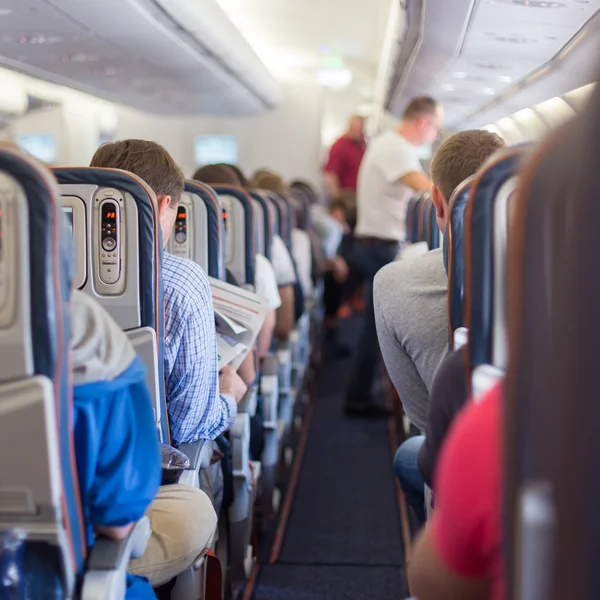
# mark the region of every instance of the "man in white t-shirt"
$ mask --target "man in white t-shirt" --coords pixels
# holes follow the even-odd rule
[[[358,174],[356,242],[354,246],[352,261],[354,266],[365,277],[366,299],[365,314],[356,357],[346,396],[346,413],[350,416],[375,417],[388,417],[390,412],[372,402],[371,391],[378,364],[379,352],[373,305],[373,279],[377,271],[394,259],[400,246],[406,239],[405,220],[408,200],[415,191],[425,191],[431,189],[432,183],[422,169],[418,154],[418,147],[432,144],[439,134],[443,119],[443,108],[431,97],[419,97],[412,100],[405,109],[402,120],[395,130],[385,132],[373,139],[367,148]]]

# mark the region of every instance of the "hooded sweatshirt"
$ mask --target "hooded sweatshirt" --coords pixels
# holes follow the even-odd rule
[[[145,369],[124,332],[116,324],[104,309],[88,296],[74,290],[71,305],[72,329],[71,350],[74,384],[74,437],[78,475],[88,546],[92,546],[94,540],[93,525],[120,526],[139,520],[156,495],[161,481],[161,460],[150,395],[145,383]],[[136,582],[130,577],[130,586]]]

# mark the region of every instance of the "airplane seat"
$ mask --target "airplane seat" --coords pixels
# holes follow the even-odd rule
[[[250,452],[250,419],[256,416],[257,404],[257,387],[252,385],[243,401],[238,406],[238,416],[230,433],[232,443],[234,486],[234,495],[233,502],[228,512],[230,527],[231,546],[230,551],[232,580],[237,581],[247,580],[253,565],[253,552],[251,542],[253,526],[253,507],[258,491],[258,482],[262,469],[261,463],[251,461]],[[222,222],[225,244],[224,251],[226,267],[243,287],[254,290],[255,273],[254,269],[255,257],[254,208],[251,197],[240,187],[226,185],[212,185],[211,188],[217,195],[222,208]]]
[[[225,267],[222,257],[223,233],[222,209],[217,195],[211,188],[202,183],[188,180],[185,184],[185,190],[178,208],[178,214],[174,231],[168,243],[168,249],[172,254],[192,260],[201,266],[208,276],[218,279],[224,279]]]
[[[508,219],[508,204],[517,184],[517,171],[525,154],[523,146],[511,148],[495,156],[476,177],[473,182],[464,217],[465,253],[464,316],[469,332],[469,360],[472,377],[472,391],[475,398],[480,397],[504,376],[507,361],[506,300],[506,254]]]
[[[259,396],[263,419],[263,444],[261,454],[261,485],[262,509],[265,520],[270,516],[273,500],[273,494],[276,487],[279,458],[278,415],[279,397],[279,388],[278,379],[279,365],[276,355],[270,354],[264,358],[260,367]],[[250,195],[253,199],[255,210],[255,216],[260,224],[258,229],[262,234],[262,246],[264,250],[264,255],[269,261],[271,257],[271,245],[275,228],[273,211],[268,199],[259,191],[251,191]]]
[[[219,185],[211,186],[218,195],[223,211],[223,220],[225,232],[226,256],[226,267],[230,269],[239,282],[244,286],[254,287],[254,257],[256,250],[254,244],[255,239],[253,223],[253,207],[251,199],[245,191],[235,186]]]
[[[414,243],[415,238],[416,234],[414,224],[415,226],[414,214],[419,202],[423,192],[415,192],[411,197],[407,205],[406,218],[406,238],[409,243]]]
[[[80,496],[73,435],[70,347],[71,333],[69,306],[73,273],[72,248],[60,207],[59,193],[54,178],[35,160],[11,146],[3,145],[0,149],[0,341],[3,359],[0,363],[0,437],[3,447],[0,469],[0,557],[8,577],[10,589],[2,588],[12,597],[58,598],[79,596],[84,600],[102,598],[125,599],[128,561],[132,557],[142,555],[150,533],[148,518],[142,518],[123,542],[100,539],[95,543],[90,536],[91,524],[85,523]]]
[[[423,195],[421,201],[418,206],[417,221],[417,231],[416,242],[426,242],[426,230],[428,223],[426,216],[426,211],[431,202],[430,194],[426,192]]]
[[[426,192],[421,192],[417,197],[413,206],[411,232],[412,230],[412,238],[409,240],[413,243],[416,243],[420,241],[419,231],[419,227],[421,210],[423,204],[425,200]]]
[[[441,233],[438,226],[436,216],[436,210],[432,200],[430,207],[428,216],[429,220],[427,242],[430,250],[438,249],[440,246],[440,241]]]
[[[465,271],[464,234],[464,215],[475,174],[457,186],[449,200],[449,215],[443,247],[444,261],[448,278],[448,305],[449,345],[450,349],[458,349],[467,343],[468,333],[463,320],[464,281]]]
[[[274,340],[273,347],[279,364],[278,379],[279,396],[278,415],[278,437],[281,445],[284,445],[289,436],[292,424],[296,390],[293,386],[294,360],[294,348],[298,339],[297,330],[294,330],[287,341]],[[269,191],[264,191],[263,196],[268,199],[275,216],[275,230],[289,250],[291,243],[291,233],[286,202],[278,195]],[[299,286],[296,282],[295,289],[295,301],[298,301],[298,294]]]
[[[517,200],[511,223],[508,268],[509,359],[503,396],[503,444],[506,454],[503,472],[504,542],[505,588],[509,597],[554,599],[595,595],[597,587],[597,487],[595,483],[598,471],[595,447],[598,434],[597,402],[598,376],[598,258],[595,251],[598,234],[598,203],[594,192],[599,178],[594,163],[598,148],[597,89],[592,105],[595,121],[581,119],[557,130],[541,143],[519,174]]]

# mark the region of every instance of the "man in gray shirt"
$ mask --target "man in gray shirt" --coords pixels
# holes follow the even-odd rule
[[[425,432],[428,416],[429,394],[436,370],[447,351],[448,343],[447,282],[442,250],[438,249],[418,258],[395,262],[380,270],[374,280],[374,303],[378,338],[387,369],[408,417],[421,432]],[[432,198],[440,231],[445,232],[448,218],[448,202],[454,189],[464,180],[478,171],[491,155],[504,146],[503,140],[497,135],[484,130],[469,130],[455,134],[443,143],[435,154],[431,166],[432,186]],[[420,494],[420,503],[422,508],[423,483],[418,470],[417,457],[423,437],[407,440],[397,453],[395,464],[408,503],[413,486]]]

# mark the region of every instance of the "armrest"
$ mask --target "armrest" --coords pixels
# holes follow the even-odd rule
[[[189,458],[191,470],[197,471],[201,469],[207,469],[210,465],[213,452],[213,444],[211,440],[199,440],[195,442],[179,444],[181,445],[177,448]]]
[[[276,356],[272,355],[267,355],[263,360],[261,366],[261,376],[277,375],[279,368],[279,364]]]
[[[131,558],[139,558],[143,555],[148,540],[151,534],[150,520],[146,517],[142,517],[136,524],[125,540],[119,541],[111,540],[101,537],[97,538],[93,548],[89,555],[83,580],[81,600],[125,600],[128,563]]]
[[[148,540],[151,534],[151,527],[148,517],[143,517],[136,524],[126,538],[121,541],[112,540],[98,536],[88,558],[87,566],[87,570],[98,571],[119,570],[123,568],[126,572],[128,563],[131,558],[138,558],[143,555]]]

